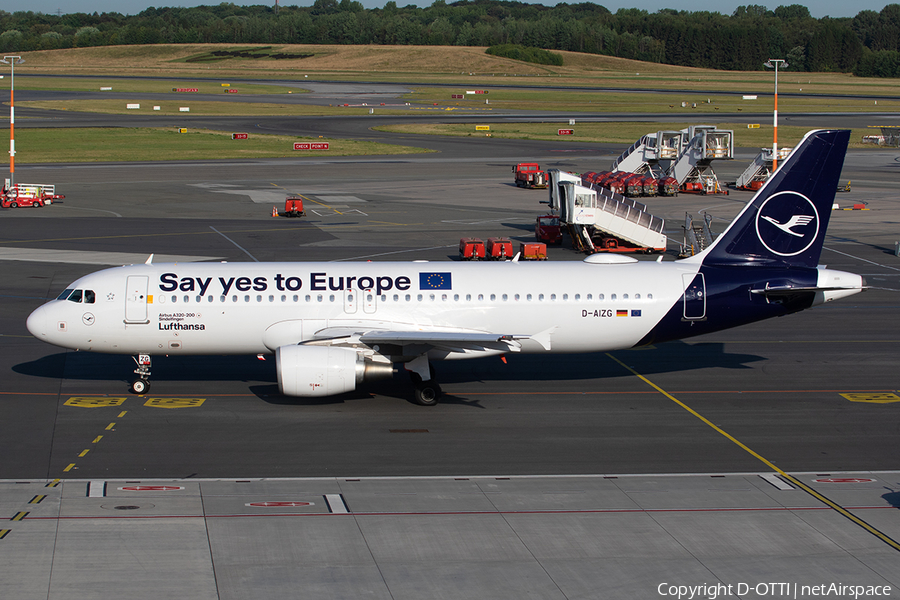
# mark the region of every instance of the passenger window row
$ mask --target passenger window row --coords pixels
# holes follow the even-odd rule
[[[595,298],[593,294],[577,294],[571,295],[567,293],[535,294],[492,294],[487,295],[483,294],[465,294],[464,298],[459,294],[452,294],[452,302],[484,302],[487,297],[489,302],[506,301],[561,301],[588,302],[607,300],[605,293],[598,293]],[[255,302],[260,303],[266,301],[270,303],[281,302],[289,302],[324,303],[344,302],[343,296],[333,294],[299,295],[271,295],[265,296],[260,294],[255,296]],[[193,301],[197,303],[203,302],[214,303],[217,298],[220,303],[230,302],[235,303],[241,302],[248,303],[254,299],[253,295],[209,296],[195,296]],[[451,301],[450,294],[430,294],[416,294],[415,302]],[[394,302],[413,302],[413,294],[395,294],[391,295],[383,294],[376,298],[382,303],[387,303],[389,298]],[[642,295],[638,293],[631,295],[621,294],[621,300],[653,300],[653,294]],[[179,295],[171,295],[168,300],[172,303],[189,303],[193,300],[190,295],[183,295],[179,301]],[[368,292],[365,297],[365,302],[372,302],[376,297]],[[609,301],[618,301],[619,297],[615,293],[609,295]],[[349,304],[357,301],[352,293],[346,300]],[[159,296],[160,303],[166,303],[166,296]],[[91,294],[89,302],[94,302],[93,292],[84,291]]]

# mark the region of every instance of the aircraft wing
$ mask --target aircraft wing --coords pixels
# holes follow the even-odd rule
[[[381,344],[404,346],[416,346],[420,352],[424,348],[431,348],[454,352],[474,352],[490,350],[505,352],[518,352],[521,347],[520,340],[533,339],[549,350],[549,331],[533,335],[502,334],[473,331],[448,331],[423,329],[409,330],[364,330],[342,327],[332,327],[318,331],[315,335],[315,341],[338,340],[344,337],[369,346]]]
[[[488,333],[466,332],[409,331],[371,331],[360,336],[360,341],[368,345],[379,344],[394,344],[403,346],[416,345],[426,345],[435,348],[455,352],[490,350],[509,351],[519,351],[520,345],[516,340],[523,336],[502,335]]]

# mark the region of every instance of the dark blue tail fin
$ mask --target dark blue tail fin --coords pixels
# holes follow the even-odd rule
[[[701,257],[704,265],[773,265],[802,266],[815,268],[818,264],[850,135],[850,130],[820,130],[809,132],[727,229]]]

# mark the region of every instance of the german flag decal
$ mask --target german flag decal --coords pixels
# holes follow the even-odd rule
[[[616,316],[619,317],[627,317],[628,315],[628,310],[627,310],[620,309],[616,311]]]

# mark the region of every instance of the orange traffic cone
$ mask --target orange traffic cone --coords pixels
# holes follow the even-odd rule
[[[271,217],[276,217],[280,216],[278,214],[277,207],[273,206],[272,213]]]

